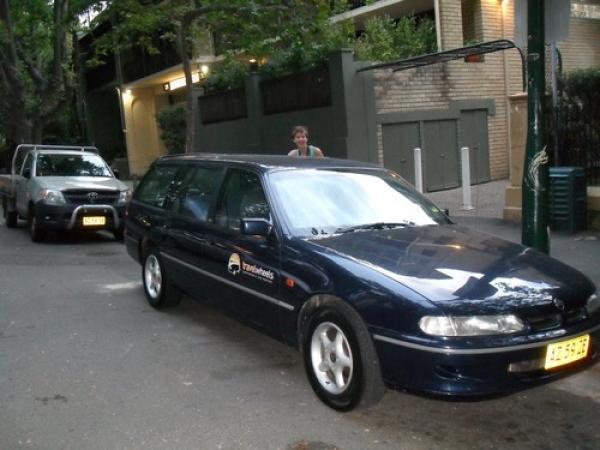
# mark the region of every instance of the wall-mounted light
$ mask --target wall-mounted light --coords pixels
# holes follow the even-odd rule
[[[180,77],[182,78],[177,78],[163,84],[163,89],[166,91],[173,91],[182,88],[186,86],[186,82],[185,77]],[[201,78],[205,78],[205,75],[201,76],[200,72],[193,72],[192,75],[192,83],[198,83]]]
[[[132,95],[132,90],[128,88],[129,89],[126,89],[124,93],[127,95]]]
[[[204,79],[209,73],[209,66],[207,65],[201,65],[200,70],[201,75],[203,75]]]

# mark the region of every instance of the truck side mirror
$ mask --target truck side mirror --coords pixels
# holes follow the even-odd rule
[[[29,168],[24,168],[22,174],[23,177],[28,179],[31,178],[31,169]]]

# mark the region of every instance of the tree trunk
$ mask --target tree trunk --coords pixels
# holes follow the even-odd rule
[[[182,61],[186,82],[186,130],[185,153],[188,154],[193,152],[196,144],[195,140],[196,130],[195,123],[197,115],[194,98],[191,63],[188,54],[188,47],[186,37],[188,25],[183,19],[178,28],[178,48]]]
[[[197,142],[196,123],[198,115],[198,107],[193,90],[192,73],[192,67],[190,59],[190,50],[188,46],[186,38],[191,24],[196,20],[207,13],[216,12],[227,12],[238,13],[246,8],[230,6],[208,6],[206,7],[199,7],[184,14],[180,21],[177,34],[177,48],[182,61],[186,82],[186,136],[185,153],[192,153],[197,147]]]
[[[54,0],[53,7],[53,26],[53,56],[50,73],[46,75],[37,65],[38,61],[31,59],[22,51],[14,34],[9,0],[0,0],[0,20],[4,25],[3,47],[0,55],[5,79],[9,86],[10,98],[5,101],[8,107],[7,141],[15,145],[28,141],[34,143],[41,143],[43,135],[43,127],[50,121],[55,118],[58,112],[65,106],[67,99],[64,73],[67,62],[66,40],[67,36],[67,20],[69,0]],[[26,93],[19,67],[21,63],[35,87],[33,97],[36,106],[28,113],[26,107]]]
[[[8,149],[8,155],[11,160],[12,155],[16,146],[27,141],[29,137],[30,127],[26,117],[25,102],[25,93],[23,83],[19,74],[17,49],[14,36],[9,1],[7,0],[0,0],[0,22],[4,23],[4,35],[2,41],[3,47],[0,53],[1,59],[1,64],[0,68],[3,72],[3,78],[8,87],[7,91],[11,94],[5,99],[7,110],[6,138]]]

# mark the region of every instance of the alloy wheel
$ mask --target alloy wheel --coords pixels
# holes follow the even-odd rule
[[[335,395],[340,394],[346,390],[352,380],[353,370],[353,359],[351,347],[346,336],[339,326],[331,322],[321,322],[314,330],[312,335],[310,348],[311,354],[312,369],[320,385],[328,392]]]
[[[161,271],[160,264],[157,258],[154,254],[150,254],[146,259],[144,270],[144,279],[146,287],[148,293],[151,298],[155,299],[159,297],[161,293],[162,283],[162,275]]]

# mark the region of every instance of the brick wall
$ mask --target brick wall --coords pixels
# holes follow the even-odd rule
[[[506,178],[509,174],[509,119],[508,96],[521,92],[523,87],[521,58],[517,49],[485,55],[485,63],[466,63],[461,60],[397,72],[389,70],[376,70],[375,76],[376,113],[403,112],[427,109],[446,109],[452,100],[494,99],[496,114],[488,117],[489,152],[490,156],[490,174],[492,179]],[[600,20],[571,18],[570,38],[559,46],[563,55],[563,62],[565,70],[583,67],[600,66]],[[474,13],[484,41],[506,38],[514,39],[514,0],[499,2],[488,0],[468,0],[466,4]],[[463,45],[462,0],[440,0],[441,41],[443,49],[459,48]],[[381,163],[383,159],[382,133],[380,126],[378,132],[378,147]]]

